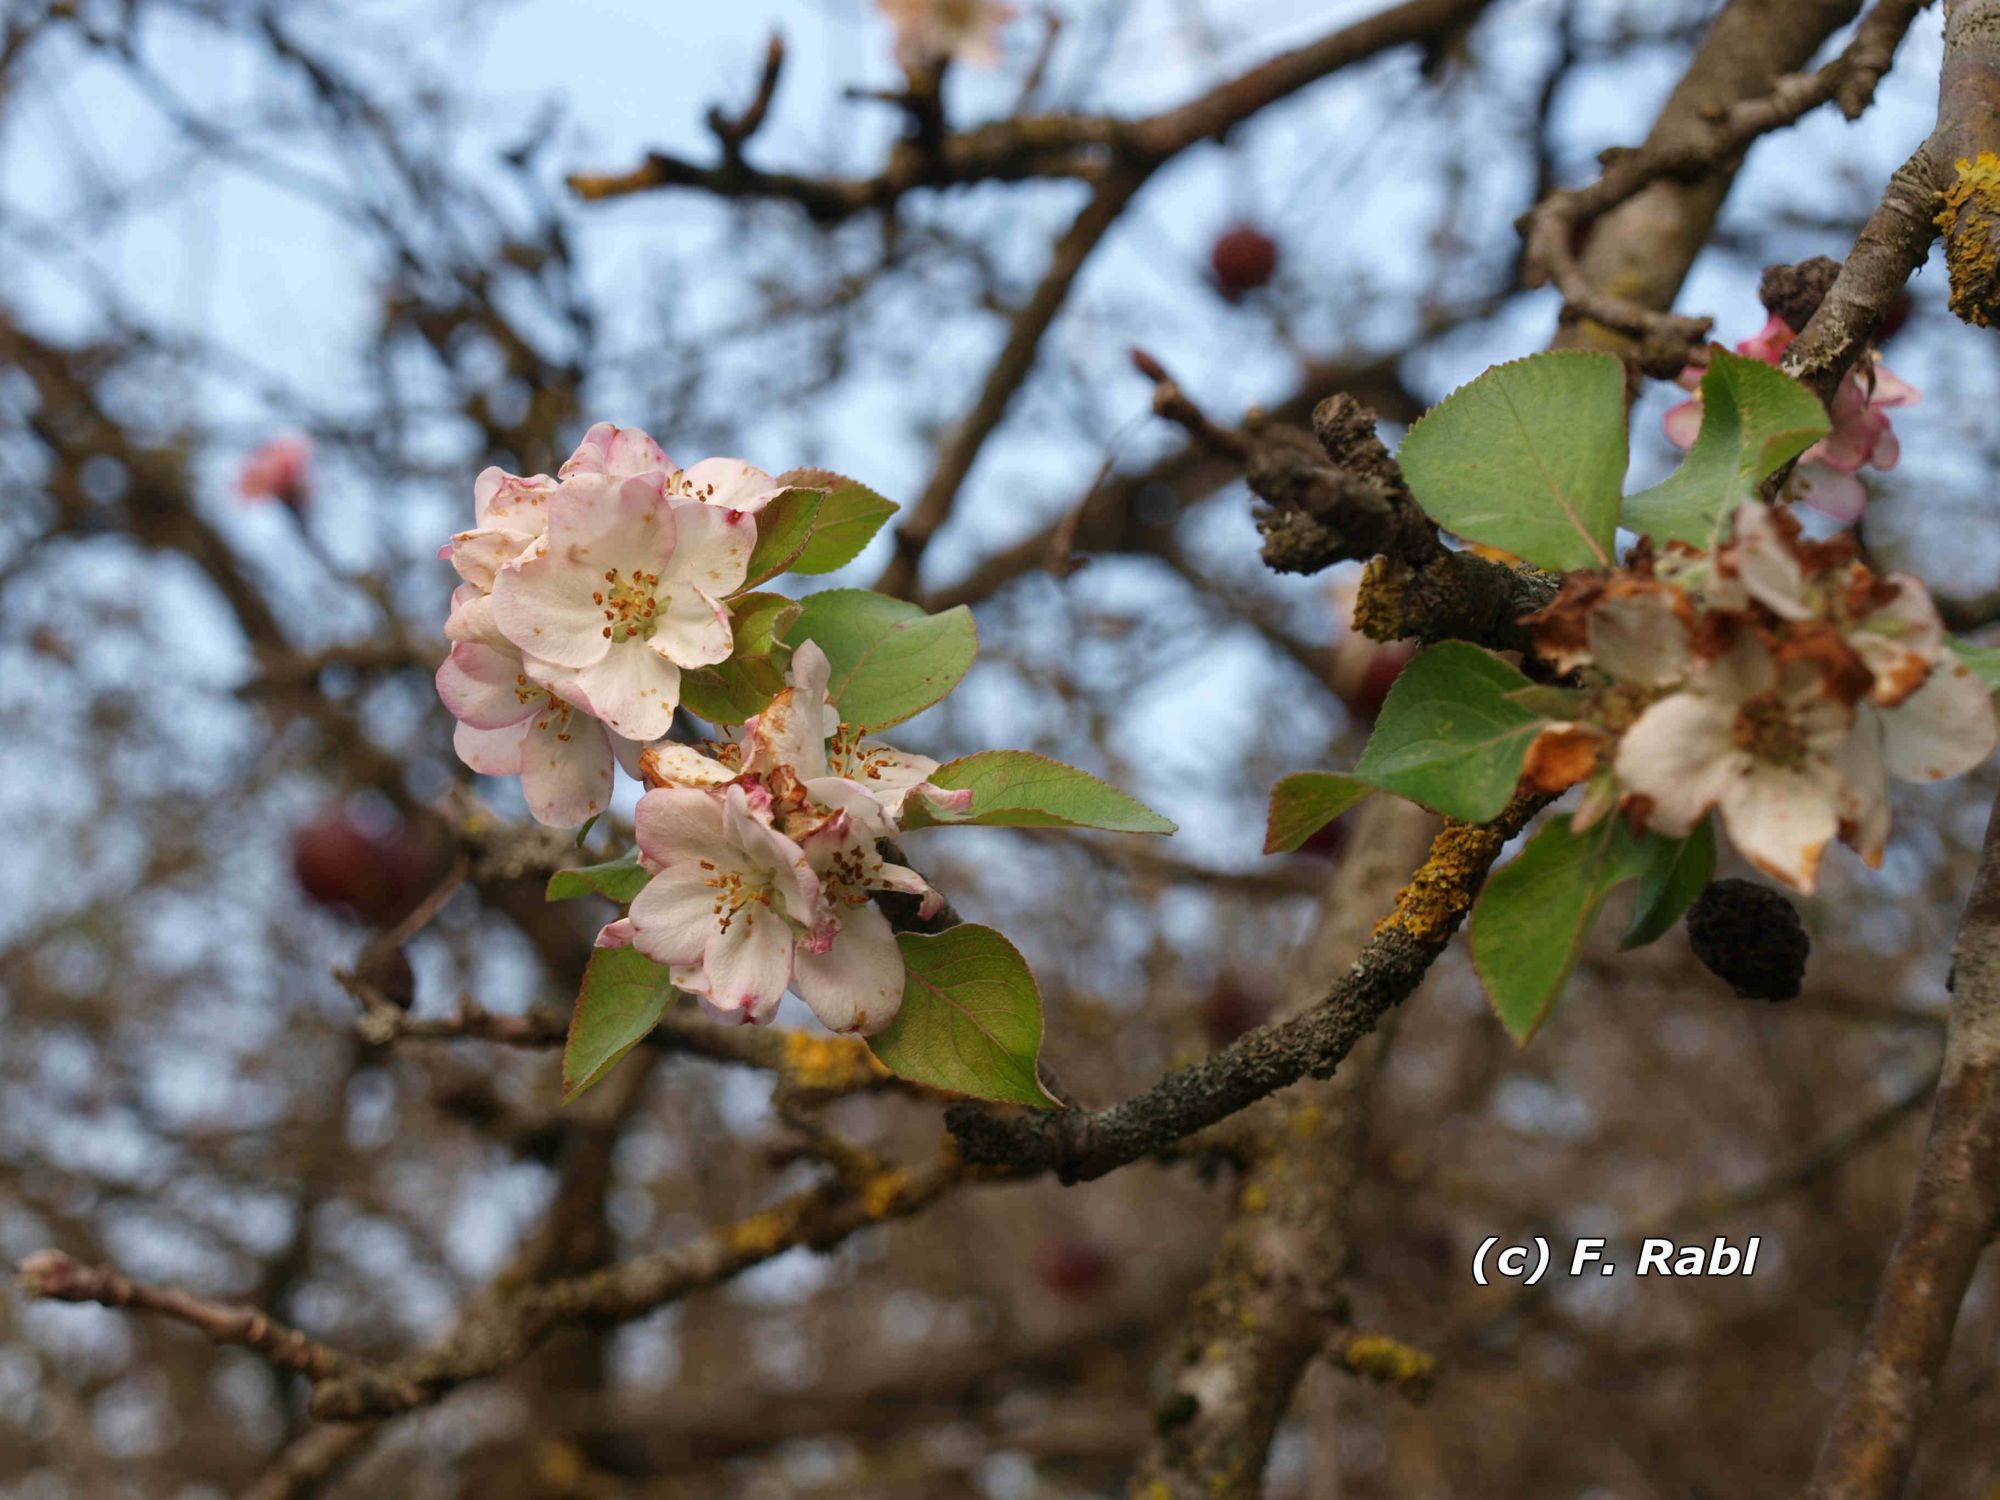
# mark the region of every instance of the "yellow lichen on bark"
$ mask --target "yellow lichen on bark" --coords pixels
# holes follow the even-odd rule
[[[851,1037],[821,1037],[795,1031],[786,1035],[783,1069],[786,1080],[797,1087],[816,1092],[839,1093],[852,1091],[877,1078],[889,1076],[889,1071],[863,1042]]]
[[[1935,221],[1943,236],[1950,281],[1950,307],[1962,320],[1984,327],[1995,322],[1996,302],[2000,302],[2000,155],[1984,150],[1974,158],[1957,159],[1953,177]]]
[[[1376,931],[1400,930],[1422,943],[1443,943],[1471,905],[1479,883],[1509,836],[1501,826],[1471,824],[1448,818],[1421,867],[1398,893],[1394,909],[1377,926]]]

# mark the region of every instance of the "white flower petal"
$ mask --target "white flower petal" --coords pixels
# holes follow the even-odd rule
[[[727,841],[725,831],[725,809],[722,797],[712,792],[680,788],[651,789],[640,798],[634,812],[635,838],[644,856],[663,868],[707,860],[726,870],[743,869],[742,859]]]
[[[770,912],[747,906],[737,912],[727,931],[707,947],[702,964],[709,999],[722,1010],[748,1010],[753,1017],[776,1006],[791,983],[794,939],[790,925]]]
[[[642,741],[658,740],[669,732],[680,695],[680,669],[637,639],[615,644],[601,661],[559,678],[561,694],[626,738]]]
[[[496,729],[478,729],[461,722],[455,728],[453,738],[454,751],[468,768],[485,775],[506,776],[520,774],[522,762],[522,745],[530,725],[524,722]]]
[[[1893,707],[1880,710],[1884,733],[1884,758],[1890,774],[1907,781],[1936,781],[1961,775],[1984,762],[1996,747],[1995,707],[1985,687],[1964,663],[1953,658],[1939,662],[1917,691]]]
[[[1618,682],[1653,687],[1671,685],[1686,676],[1692,663],[1689,624],[1675,607],[1678,591],[1662,588],[1635,588],[1608,595],[1593,608],[1587,625],[1589,650],[1597,665]]]
[[[522,789],[532,815],[543,825],[572,828],[603,812],[609,804],[614,779],[611,749],[601,726],[574,711],[559,709],[532,719],[522,743],[521,762]]]
[[[834,1031],[872,1034],[889,1025],[900,1007],[904,986],[904,965],[894,934],[881,912],[869,904],[848,907],[842,916],[838,934],[825,954],[814,954],[801,944],[793,959],[795,990],[824,1024]]]
[[[717,888],[710,883],[711,873],[692,860],[655,873],[629,907],[634,946],[647,957],[665,964],[699,964],[709,945],[721,938],[720,916],[715,912]]]
[[[434,676],[439,698],[455,719],[476,729],[496,729],[525,720],[548,702],[545,691],[528,680],[518,653],[505,652],[483,645],[462,642],[454,645]]]
[[[1766,763],[1750,762],[1744,772],[1726,782],[1720,809],[1732,843],[1760,870],[1804,893],[1812,893],[1819,856],[1838,832],[1837,783],[1830,767],[1810,762],[1802,769],[1787,769]]]
[[[1614,774],[1624,791],[1649,799],[1645,819],[1647,827],[1671,837],[1685,837],[1719,799],[1732,778],[1741,772],[1742,759],[1731,743],[1735,706],[1695,692],[1673,694],[1648,708],[1627,731],[1618,746]]]

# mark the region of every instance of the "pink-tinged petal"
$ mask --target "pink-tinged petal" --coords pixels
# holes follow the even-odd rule
[[[518,655],[475,644],[458,643],[437,670],[435,680],[440,699],[455,719],[476,729],[495,729],[521,722],[546,703],[546,695],[525,678]]]
[[[1880,361],[1878,356],[1873,365],[1873,376],[1870,403],[1877,408],[1898,408],[1917,404],[1922,398],[1918,389],[1889,370]]]
[[[567,484],[550,509],[548,536],[538,550],[502,570],[494,584],[495,617],[501,631],[527,653],[564,667],[582,668],[601,660],[611,646],[605,598],[611,572],[620,578],[663,571],[675,547],[675,522],[670,510],[642,478],[616,482]]]
[[[1746,357],[1755,359],[1774,367],[1779,365],[1795,334],[1785,320],[1772,313],[1763,328],[1755,335],[1737,344],[1735,352]]]
[[[613,762],[606,736],[599,725],[560,705],[532,720],[523,741],[521,769],[523,794],[532,816],[546,826],[572,828],[602,813],[609,805],[614,780]]]
[[[629,916],[613,920],[601,928],[593,943],[595,948],[627,948],[633,945],[633,925]]]
[[[1668,440],[1682,450],[1691,449],[1699,434],[1703,410],[1702,403],[1696,399],[1675,405],[1664,414],[1663,431]]]
[[[791,926],[773,913],[748,906],[738,911],[728,929],[705,949],[703,968],[709,998],[722,1010],[746,1010],[753,1016],[774,1009],[791,983],[794,938]]]
[[[453,742],[455,753],[468,768],[483,775],[508,776],[519,774],[522,767],[523,742],[531,726],[528,721],[501,728],[483,730],[461,723],[454,729]]]
[[[843,834],[848,841],[871,845],[875,840],[892,836],[897,830],[878,798],[860,783],[842,777],[824,776],[805,781],[806,792],[815,802],[831,811],[845,815]]]
[[[609,422],[594,424],[586,433],[579,446],[557,472],[564,480],[578,474],[597,474],[620,478],[673,471],[673,464],[658,443],[643,431],[635,428],[620,428]]]
[[[1615,774],[1624,791],[1647,799],[1645,826],[1670,837],[1685,837],[1722,796],[1727,785],[1742,771],[1741,758],[1734,750],[1730,738],[1735,716],[1735,706],[1701,694],[1685,692],[1672,695],[1647,708],[1621,739],[1615,761]]]
[[[740,589],[747,574],[748,561],[756,541],[756,525],[738,512],[685,503],[672,504],[677,532],[674,553],[660,572],[663,590],[676,595],[691,587],[711,599],[721,599]]]
[[[971,789],[943,789],[924,783],[909,789],[909,793],[928,805],[934,814],[941,817],[954,817],[970,815],[973,805],[973,793]],[[900,817],[903,806],[907,805],[905,799],[890,808],[892,815]]]
[[[1974,769],[1992,754],[2000,729],[1996,729],[1994,704],[1986,688],[1964,663],[1949,657],[1937,663],[1921,687],[1893,708],[1879,710],[1884,730],[1884,759],[1890,774],[1902,780],[1921,782],[1949,779]]]
[[[870,889],[891,890],[919,897],[918,918],[928,920],[942,910],[945,904],[944,896],[928,883],[920,873],[908,867],[884,861],[870,876],[868,883]]]
[[[1868,496],[1866,485],[1857,477],[1817,463],[1801,463],[1788,480],[1785,488],[1788,496],[1843,525],[1851,525],[1860,518],[1866,507]]]
[[[1830,767],[1810,763],[1799,771],[1759,762],[1749,762],[1741,774],[1727,781],[1721,801],[1722,816],[1732,842],[1759,870],[1803,893],[1812,893],[1820,855],[1838,833],[1838,785]]]
[[[513,644],[499,631],[494,617],[491,596],[468,584],[461,584],[454,592],[449,613],[444,628],[445,639],[454,642],[468,642],[497,649],[512,655],[519,655]]]
[[[697,463],[683,472],[675,488],[677,493],[707,506],[751,514],[758,512],[788,487],[778,483],[771,475],[740,460],[727,458],[710,458]]]
[[[523,477],[509,474],[497,467],[489,467],[478,476],[474,485],[475,513],[479,529],[502,529],[536,536],[546,530],[548,502],[558,489],[557,481],[546,475]]]
[[[680,669],[637,639],[615,644],[598,663],[577,670],[565,679],[562,695],[623,736],[642,742],[664,737],[671,728],[680,693]]]
[[[726,841],[724,800],[715,793],[695,789],[667,788],[648,791],[639,800],[634,813],[635,838],[644,855],[664,867],[709,861],[729,870],[742,869],[742,861]]]
[[[634,946],[644,955],[659,963],[698,965],[710,946],[722,937],[721,919],[716,910],[718,889],[712,882],[712,873],[691,860],[656,873],[629,905]]]
[[[1882,730],[1878,714],[1865,712],[1857,716],[1854,731],[1841,747],[1835,765],[1841,783],[1837,809],[1841,838],[1850,845],[1870,868],[1880,867],[1891,822],[1882,749]]]
[[[537,541],[536,535],[520,531],[497,529],[483,529],[456,533],[450,545],[449,559],[463,581],[484,590],[490,590],[499,571],[523,556]]]
[[[734,647],[732,624],[727,608],[692,588],[679,590],[663,599],[654,619],[654,630],[646,645],[662,659],[690,669],[726,661]]]
[[[719,1025],[732,1027],[768,1024],[776,1012],[778,1006],[774,1003],[761,1012],[740,1009],[736,1010],[726,1010],[716,1005],[704,995],[677,983],[676,987],[693,996],[699,1009],[712,1021]]]
[[[837,936],[824,953],[814,954],[801,945],[793,957],[793,987],[824,1025],[837,1032],[878,1033],[894,1019],[902,1001],[905,977],[901,952],[886,918],[874,906],[865,904],[847,908],[841,917]]]

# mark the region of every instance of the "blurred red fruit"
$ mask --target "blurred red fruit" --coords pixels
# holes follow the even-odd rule
[[[1213,1048],[1222,1048],[1265,1022],[1269,1014],[1269,1003],[1261,996],[1250,993],[1234,977],[1224,975],[1200,1004],[1200,1019],[1206,1039]]]
[[[334,804],[295,828],[292,839],[293,874],[301,890],[314,902],[375,925],[387,925],[409,911],[426,892],[436,862],[426,844],[400,828],[373,829],[344,806]]]
[[[1347,825],[1344,817],[1338,817],[1327,823],[1304,841],[1297,849],[1296,853],[1332,860],[1338,858],[1347,840]]]
[[[1391,687],[1414,654],[1414,647],[1406,642],[1383,644],[1355,636],[1350,638],[1353,648],[1346,661],[1336,661],[1332,685],[1344,704],[1359,717],[1372,721],[1378,716]]]
[[[1114,1263],[1108,1254],[1088,1240],[1070,1238],[1044,1242],[1035,1258],[1035,1273],[1044,1286],[1061,1297],[1072,1300],[1083,1300],[1093,1296],[1110,1283],[1115,1271]]]
[[[1224,296],[1233,300],[1267,285],[1275,273],[1278,261],[1278,246],[1272,238],[1252,225],[1238,224],[1225,231],[1214,243],[1211,260],[1215,285]]]

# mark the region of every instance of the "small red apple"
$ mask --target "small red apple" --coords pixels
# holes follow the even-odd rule
[[[1275,273],[1278,262],[1278,246],[1270,236],[1251,224],[1239,223],[1224,231],[1215,242],[1212,250],[1211,263],[1215,285],[1224,297],[1233,301],[1268,284]]]
[[[438,863],[425,842],[400,825],[375,826],[344,804],[334,802],[294,829],[292,837],[293,873],[302,892],[314,902],[374,925],[387,925],[411,910],[435,877],[432,867]]]
[[[1080,1238],[1063,1238],[1045,1241],[1034,1257],[1035,1274],[1045,1287],[1066,1300],[1083,1301],[1095,1295],[1106,1287],[1115,1276],[1115,1264],[1111,1256],[1093,1242]]]

